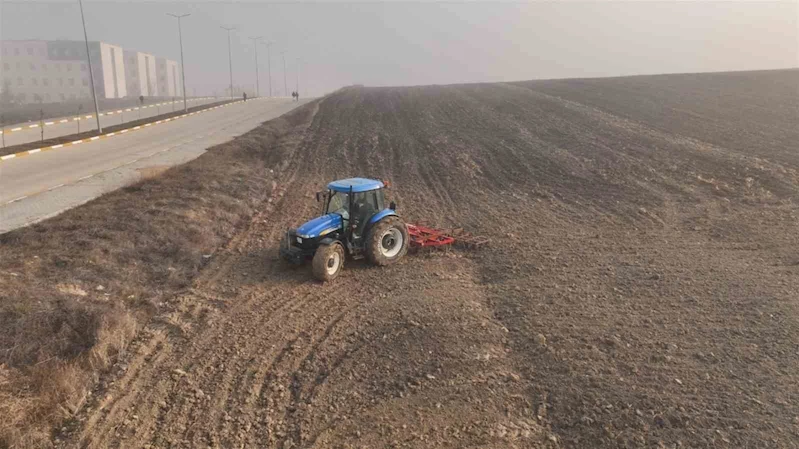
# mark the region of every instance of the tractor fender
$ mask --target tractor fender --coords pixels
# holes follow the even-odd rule
[[[337,244],[341,245],[341,242],[337,240],[332,238],[327,237],[322,239],[319,242],[320,246],[322,244],[330,245],[334,244]]]
[[[393,210],[389,208],[386,208],[371,217],[367,223],[364,229],[364,236],[368,234],[369,229],[383,219],[389,216],[398,216],[398,214]]]
[[[388,216],[398,216],[398,214],[393,210],[389,208],[386,208],[371,217],[368,222],[368,225],[373,225],[384,218]]]

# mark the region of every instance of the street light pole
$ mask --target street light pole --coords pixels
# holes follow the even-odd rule
[[[301,60],[300,58],[296,58],[296,65],[295,69],[296,81],[296,92],[299,100],[299,67]]]
[[[102,134],[102,128],[100,122],[100,118],[99,107],[94,84],[92,67],[87,34],[85,23],[85,20],[82,3],[82,0],[78,0],[80,8],[82,22],[84,34],[86,50],[87,51],[88,67],[90,78],[91,87],[92,95],[95,107],[95,113],[97,124],[99,134]]]
[[[256,98],[260,96],[259,89],[259,82],[258,63],[258,59],[257,42],[264,38],[259,36],[260,37],[250,37],[253,41],[255,53],[255,62],[256,84]]]
[[[268,68],[269,92],[269,96],[271,99],[272,95],[271,74],[271,55],[270,50],[271,46],[275,42],[271,41],[266,43],[267,51],[268,64]]]
[[[284,71],[284,92],[286,96],[288,96],[287,85],[286,70],[286,66],[285,55],[286,51],[282,51],[281,54],[283,59]]]
[[[181,18],[189,16],[191,14],[175,15],[167,12],[167,15],[177,18],[178,22],[179,34],[179,38],[181,58],[182,85],[184,104],[184,112],[187,112],[186,87],[185,89],[185,72],[184,59],[183,52],[182,39]]]
[[[228,37],[229,59],[230,81],[230,97],[233,97],[233,86],[232,65],[232,55],[231,50],[230,31],[235,30],[235,27],[226,27],[222,26],[221,28],[228,32]]]

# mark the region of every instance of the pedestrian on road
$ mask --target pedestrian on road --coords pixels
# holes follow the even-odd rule
[[[243,99],[245,103],[247,100],[247,95],[245,91],[243,94]]]

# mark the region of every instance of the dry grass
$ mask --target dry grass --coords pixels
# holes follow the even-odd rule
[[[238,226],[254,213],[270,194],[281,137],[311,118],[312,105],[267,123],[231,142],[216,147],[194,161],[105,196],[39,224],[0,235],[0,417],[0,447],[47,447],[53,426],[79,409],[99,372],[109,366],[149,317],[156,313],[162,299],[188,287],[205,262],[203,255],[212,253],[234,235]]]

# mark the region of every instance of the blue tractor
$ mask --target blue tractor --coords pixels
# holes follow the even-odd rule
[[[307,222],[295,229],[288,230],[280,245],[280,256],[291,263],[299,265],[310,259],[314,276],[321,281],[330,281],[337,277],[342,270],[346,254],[355,259],[365,258],[380,267],[395,263],[406,254],[410,243],[407,225],[397,215],[395,202],[385,207],[384,183],[380,181],[362,178],[349,178],[328,183],[327,191],[316,193],[316,199],[323,204],[322,215]]]

